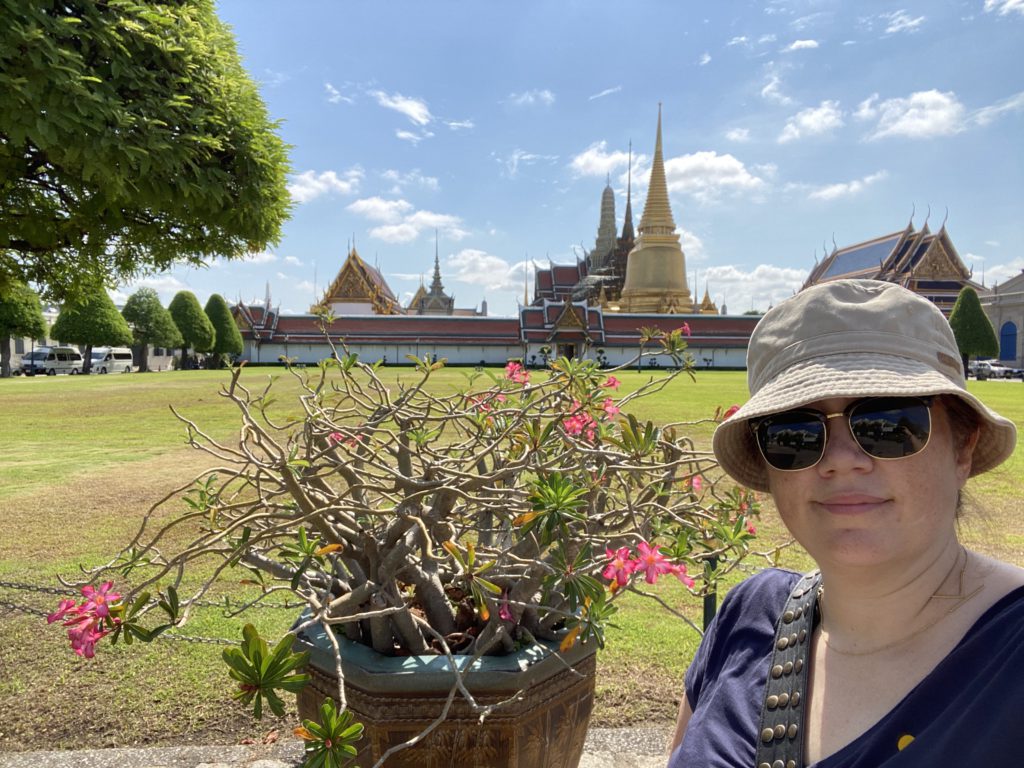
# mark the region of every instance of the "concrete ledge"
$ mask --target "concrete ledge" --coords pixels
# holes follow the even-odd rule
[[[25,752],[0,755],[0,768],[297,768],[302,763],[302,744],[296,740],[273,745],[233,746],[197,746]],[[578,768],[663,768],[667,761],[667,744],[672,732],[670,728],[625,728],[595,729],[588,732],[584,755]]]

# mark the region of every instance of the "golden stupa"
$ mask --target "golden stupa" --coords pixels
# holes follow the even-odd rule
[[[694,310],[691,294],[686,281],[685,258],[672,214],[667,189],[662,148],[661,109],[659,104],[656,143],[647,196],[635,246],[628,255],[625,279],[620,301],[621,311],[633,313],[690,313]]]

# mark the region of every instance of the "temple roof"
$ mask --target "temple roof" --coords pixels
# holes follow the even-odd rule
[[[661,108],[659,104],[655,151],[651,170],[647,196],[639,228],[641,239],[646,235],[674,235],[676,228],[670,205],[664,166],[662,144],[662,129]]]
[[[365,262],[353,246],[340,270],[320,300],[311,310],[315,311],[339,303],[370,303],[377,314],[392,314],[398,311],[399,304],[394,294],[379,271]]]

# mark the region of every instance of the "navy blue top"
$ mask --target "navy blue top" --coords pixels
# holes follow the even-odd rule
[[[864,734],[829,757],[813,764],[814,768],[888,768],[951,765],[968,767],[1024,766],[1024,587],[1012,591],[987,610],[954,648],[905,698]],[[685,678],[686,695],[693,711],[682,743],[671,755],[668,768],[754,768],[761,709],[776,625],[787,597],[800,574],[770,568],[750,578],[730,591],[705,635]],[[897,744],[908,733],[914,740],[899,751]]]

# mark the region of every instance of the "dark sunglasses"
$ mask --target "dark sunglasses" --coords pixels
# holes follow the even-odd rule
[[[828,437],[828,423],[831,418],[844,417],[858,446],[871,457],[886,460],[899,459],[914,455],[924,449],[929,441],[931,426],[931,398],[913,397],[875,397],[856,400],[841,412],[825,413],[809,409],[796,409],[750,421],[760,451],[766,462],[776,470],[795,471],[813,467],[822,459]]]

